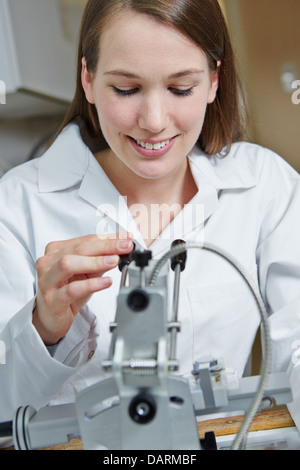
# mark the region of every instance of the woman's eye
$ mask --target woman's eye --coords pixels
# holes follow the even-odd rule
[[[193,94],[194,92],[194,87],[190,87],[192,88],[186,89],[170,88],[169,90],[174,94],[178,96],[189,96]]]
[[[126,97],[131,96],[137,93],[139,90],[138,88],[126,89],[119,88],[114,86],[115,87],[112,87],[115,94],[119,96]],[[182,97],[192,95],[194,91],[194,87],[192,87],[188,89],[183,89],[170,87],[169,89],[174,95]]]
[[[113,87],[113,91],[119,96],[124,96],[122,97],[134,95],[138,90],[137,88],[131,89],[122,89],[115,87]]]

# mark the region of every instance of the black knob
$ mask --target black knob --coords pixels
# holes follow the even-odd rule
[[[132,255],[132,258],[135,262],[137,267],[143,268],[148,265],[148,264],[152,257],[152,252],[148,250],[141,251],[137,250],[138,251],[134,251]]]
[[[176,266],[178,265],[180,266],[180,270],[183,271],[185,268],[186,261],[187,257],[187,253],[185,250],[184,252],[171,258],[171,267],[174,272]],[[182,240],[176,240],[172,242],[171,248],[172,248],[176,246],[184,244],[185,246],[185,242]]]
[[[120,271],[122,271],[124,267],[125,266],[130,264],[132,260],[133,253],[135,249],[135,243],[133,243],[134,246],[132,251],[128,254],[122,255],[120,257],[120,261],[118,266]]]
[[[142,393],[133,398],[129,407],[129,414],[133,421],[139,424],[146,424],[153,420],[156,414],[156,405],[154,400],[152,396],[146,393]]]
[[[0,423],[0,438],[12,437],[13,435],[13,422],[11,421],[6,422]]]
[[[127,304],[129,308],[135,312],[140,312],[144,310],[148,307],[150,300],[149,296],[147,292],[140,288],[137,288],[130,292],[127,298]]]

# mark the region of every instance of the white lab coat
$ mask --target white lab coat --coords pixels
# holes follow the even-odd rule
[[[78,127],[74,124],[67,127],[44,156],[13,169],[3,177],[0,183],[0,340],[6,347],[5,364],[0,365],[0,421],[11,419],[17,406],[30,404],[37,409],[48,404],[66,403],[74,400],[76,392],[99,380],[103,375],[100,362],[107,357],[110,341],[109,324],[115,317],[116,297],[119,289],[120,273],[117,268],[112,272],[113,286],[108,290],[95,294],[77,316],[68,334],[58,345],[52,348],[45,347],[31,322],[37,284],[35,268],[35,260],[42,255],[48,242],[97,233],[104,234],[127,230],[133,232],[137,247],[145,247],[138,228],[131,217],[124,200],[108,179],[91,152],[81,139]],[[294,352],[293,343],[300,340],[300,192],[299,175],[282,159],[270,151],[252,144],[235,143],[226,159],[220,155],[209,158],[195,147],[188,159],[199,191],[190,203],[151,247],[153,257],[158,258],[168,249],[174,239],[205,241],[223,248],[240,262],[249,273],[256,279],[270,315],[273,344],[273,371],[287,370]],[[188,253],[187,265],[181,279],[179,316],[182,326],[178,341],[177,355],[180,361],[180,373],[189,374],[194,360],[209,355],[223,359],[226,367],[233,368],[242,376],[261,319],[253,298],[239,274],[224,260],[208,252],[194,250]],[[295,404],[299,400],[299,365],[292,367],[291,380],[296,387]],[[298,406],[293,406],[293,417],[300,426]]]

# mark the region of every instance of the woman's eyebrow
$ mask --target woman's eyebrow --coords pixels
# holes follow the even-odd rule
[[[174,79],[183,77],[196,74],[200,74],[204,73],[204,70],[198,69],[189,69],[181,71],[180,71],[169,76],[168,78],[170,79]]]
[[[104,71],[104,75],[109,75],[125,77],[126,78],[138,79],[142,78],[137,75],[130,72],[124,71],[126,70],[116,69],[118,70],[113,70],[105,72]]]
[[[120,69],[116,69],[110,71],[104,72],[104,75],[110,75],[123,77],[131,79],[141,79],[141,77],[140,76],[125,70]],[[198,69],[187,69],[175,73],[168,76],[168,79],[173,79],[180,78],[191,75],[196,74],[201,74],[205,71],[204,70]]]

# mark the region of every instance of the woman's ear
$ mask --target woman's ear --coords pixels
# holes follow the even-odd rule
[[[84,58],[83,56],[82,61],[81,81],[85,94],[86,98],[89,103],[93,104],[95,103],[92,84],[93,83],[92,78],[92,74],[88,71],[85,56]]]
[[[219,85],[219,76],[221,61],[217,61],[217,67],[215,71],[211,73],[211,86],[208,99],[208,103],[212,103],[215,100],[217,92]]]

